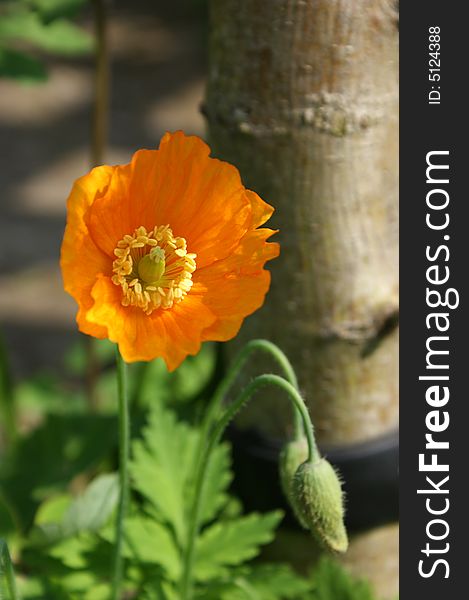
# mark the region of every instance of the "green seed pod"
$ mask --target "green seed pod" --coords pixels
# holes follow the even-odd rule
[[[145,255],[139,260],[137,269],[139,277],[146,283],[158,283],[164,275],[166,266],[165,259],[165,253],[163,249],[157,246],[152,249],[149,254]]]
[[[343,520],[344,516],[343,495],[339,479],[333,468],[327,460],[321,458],[314,463],[306,462],[299,467],[295,474],[292,487],[292,500],[296,515],[302,524],[307,527],[320,543],[328,549],[337,552],[346,552],[348,545],[348,539]]]
[[[307,460],[308,456],[308,444],[306,438],[304,437],[297,440],[294,440],[287,443],[282,450],[279,461],[279,466],[281,486],[284,494],[293,508],[292,489],[294,476],[299,466]]]

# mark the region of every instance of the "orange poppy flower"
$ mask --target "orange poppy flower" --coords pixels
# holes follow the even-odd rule
[[[98,167],[75,182],[67,203],[68,216],[61,254],[61,264],[65,290],[78,302],[77,324],[82,332],[98,338],[107,338],[117,343],[124,360],[130,362],[163,357],[170,371],[175,369],[188,354],[197,354],[202,342],[208,340],[226,341],[236,335],[244,318],[262,305],[270,283],[270,273],[263,268],[267,260],[278,256],[279,245],[265,241],[275,232],[267,228],[258,229],[272,214],[273,208],[243,186],[237,169],[232,165],[209,157],[210,149],[201,139],[178,132],[163,137],[158,150],[141,150],[135,153],[129,165]]]

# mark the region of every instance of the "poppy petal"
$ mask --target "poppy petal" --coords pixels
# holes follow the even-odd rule
[[[95,242],[110,257],[118,241],[141,225],[150,230],[156,225],[170,225],[175,235],[186,238],[189,251],[197,254],[199,267],[205,266],[228,255],[248,229],[252,216],[252,201],[248,198],[237,169],[228,163],[210,158],[208,146],[195,136],[186,136],[181,132],[165,135],[158,150],[141,150],[135,153],[130,164],[116,168],[107,192],[97,199],[90,211],[89,226]]]
[[[278,244],[266,242],[275,231],[257,228],[268,220],[274,210],[255,193],[245,189],[235,166],[209,157],[210,149],[201,139],[177,133],[164,135],[158,150],[141,150],[135,154],[130,164],[113,167],[98,167],[75,183],[67,204],[68,215],[61,256],[64,287],[78,302],[77,322],[81,331],[99,338],[107,337],[119,345],[122,356],[129,362],[162,357],[171,371],[188,355],[197,353],[203,340],[228,340],[236,334],[244,318],[261,306],[270,283],[270,273],[264,269],[265,263],[279,254]],[[145,269],[140,269],[144,257]]]

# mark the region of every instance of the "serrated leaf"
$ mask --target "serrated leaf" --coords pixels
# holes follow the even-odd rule
[[[306,593],[310,591],[312,587],[311,582],[295,573],[288,565],[276,565],[262,564],[253,567],[245,577],[246,581],[253,587],[263,600],[286,600],[304,598]]]
[[[135,442],[133,448],[133,458],[131,469],[135,489],[145,496],[159,517],[174,528],[177,538],[181,542],[185,539],[186,529],[186,497],[185,492],[190,470],[192,469],[196,437],[194,433],[186,424],[177,422],[174,414],[158,406],[154,408],[149,420],[149,424],[143,434],[143,441]]]
[[[175,581],[179,578],[181,569],[181,560],[180,553],[168,529],[153,519],[145,516],[133,516],[126,519],[123,549],[123,556],[134,561],[138,564],[144,563],[161,566],[171,580]],[[115,536],[114,528],[108,527],[101,535],[106,541],[113,543]]]
[[[196,598],[201,600],[305,600],[312,588],[312,583],[292,570],[290,566],[283,564],[260,564],[250,567],[242,567],[233,571],[227,580],[213,584],[200,591]]]
[[[143,433],[143,439],[134,443],[131,470],[134,488],[142,494],[150,504],[149,512],[172,527],[180,544],[184,544],[187,528],[187,516],[190,510],[192,500],[191,485],[193,481],[195,462],[195,454],[199,445],[200,433],[185,423],[179,422],[171,411],[156,405],[152,410],[148,424]],[[201,504],[201,524],[212,521],[228,501],[226,490],[231,481],[229,447],[224,444],[216,447],[212,454],[205,478],[203,498]]]
[[[161,578],[159,578],[149,582],[144,588],[143,593],[141,600],[180,600],[180,594],[175,591],[173,586],[167,582],[161,581]]]
[[[369,584],[365,581],[356,579],[350,574],[339,564],[328,557],[324,557],[319,562],[313,572],[312,579],[314,588],[311,596],[311,600],[376,600]]]
[[[174,531],[179,544],[183,546],[186,542],[187,518],[191,508],[194,462],[194,453],[198,447],[200,432],[177,420],[173,414],[160,406],[155,406],[143,434],[143,440],[135,442],[131,470],[134,487],[144,496],[148,503],[147,508],[150,514],[163,523],[167,523]],[[281,518],[281,513],[276,512],[266,515],[253,515],[233,519],[212,525],[203,530],[196,545],[196,558],[195,575],[201,581],[225,573],[228,567],[236,566],[258,554],[260,545],[270,542],[273,537],[273,531]],[[230,501],[226,491],[231,480],[229,446],[223,443],[215,449],[206,474],[203,499],[201,505],[202,524],[212,521]],[[234,515],[239,512],[239,505],[235,505]]]
[[[232,474],[230,470],[231,463],[230,456],[230,448],[228,444],[222,444],[214,449],[208,466],[203,488],[203,492],[201,504],[201,513],[200,517],[202,525],[213,520],[220,510],[228,504],[229,497],[226,492],[232,480]]]
[[[275,511],[264,515],[253,513],[247,516],[225,522],[218,522],[205,530],[197,541],[196,548],[195,574],[197,579],[201,581],[207,580],[223,572],[224,567],[238,565],[258,555],[261,545],[271,542],[274,537],[274,531],[283,516],[282,511]]]
[[[242,577],[233,574],[230,578],[226,577],[227,581],[218,582],[201,588],[195,596],[197,600],[264,600],[248,582]]]

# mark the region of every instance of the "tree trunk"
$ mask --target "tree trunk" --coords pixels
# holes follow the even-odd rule
[[[236,343],[255,337],[265,337],[279,344],[292,360],[311,411],[320,443],[331,445],[350,444],[379,436],[398,426],[397,364],[398,257],[397,174],[398,31],[394,1],[379,0],[212,0],[210,66],[205,110],[213,153],[238,165],[244,182],[277,209],[269,226],[280,228],[281,257],[272,264],[272,286],[263,309],[247,320]],[[273,411],[270,397],[267,405],[256,401],[242,419],[248,423],[260,423],[269,436],[286,435],[285,403]]]

